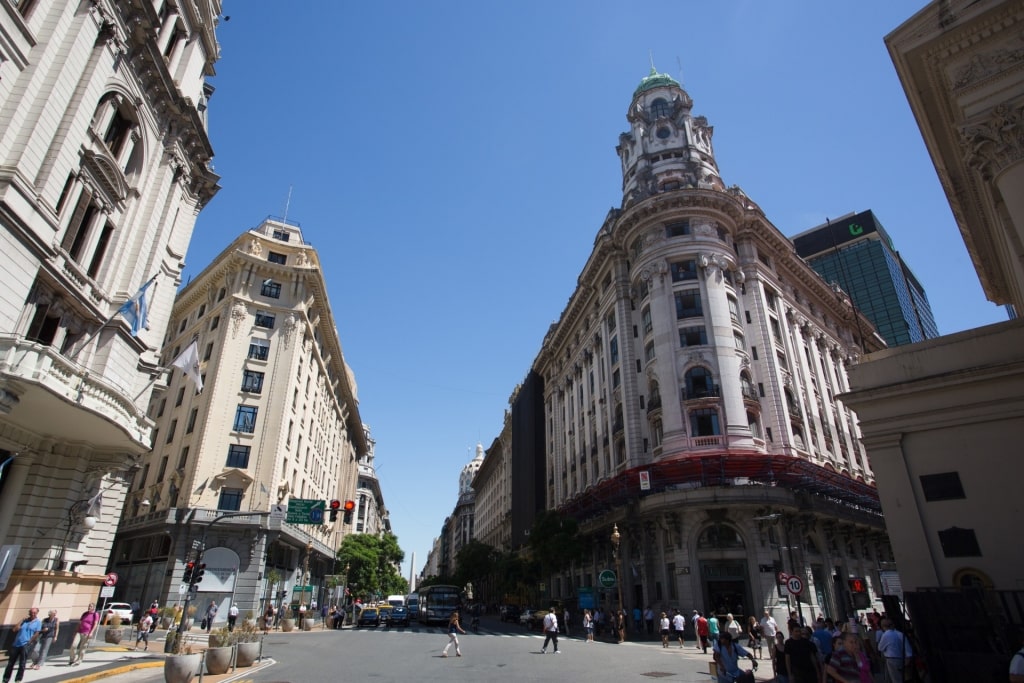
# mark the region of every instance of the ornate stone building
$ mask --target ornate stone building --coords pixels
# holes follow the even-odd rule
[[[505,551],[511,549],[511,461],[509,445],[510,433],[509,416],[507,412],[502,434],[493,441],[472,481],[472,487],[475,493],[474,516],[474,538],[494,548]]]
[[[178,294],[164,346],[163,363],[168,366],[195,340],[204,387],[198,395],[193,380],[177,369],[154,396],[148,415],[157,424],[152,447],[133,483],[115,545],[112,567],[121,576],[115,598],[144,605],[156,597],[162,604],[178,600],[184,562],[196,554],[196,544],[205,538],[206,575],[198,587],[198,603],[219,602],[224,620],[231,599],[244,611],[260,612],[269,598],[308,602],[323,595],[326,575],[336,574],[335,551],[344,536],[356,527],[344,524],[343,513],[332,523],[327,512],[321,524],[290,523],[283,512],[290,500],[355,500],[358,462],[368,451],[368,436],[360,419],[355,379],[344,358],[318,254],[295,224],[269,219],[238,237]]]
[[[355,502],[356,506],[354,513],[354,533],[363,533],[375,535],[380,535],[391,530],[390,520],[374,464],[375,448],[375,443],[371,436],[369,427],[365,427],[367,448],[366,452],[359,460],[359,472]]]
[[[56,610],[72,623],[62,629],[56,652],[73,636],[75,619],[99,593],[126,489],[142,456],[150,449],[153,423],[145,413],[154,384],[162,374],[158,354],[197,215],[219,188],[210,166],[212,152],[205,115],[212,90],[205,82],[220,54],[215,32],[220,12],[220,0],[178,3],[143,0],[95,0],[88,2],[35,1],[0,2],[0,247],[5,257],[0,265],[0,447],[0,624],[15,624],[32,604]],[[134,330],[117,311],[146,285],[145,292],[127,307],[139,323]]]
[[[865,353],[885,346],[866,319],[795,254],[794,247],[740,188],[723,182],[715,160],[710,122],[691,113],[692,99],[671,77],[652,70],[635,91],[625,114],[630,127],[617,141],[623,177],[622,207],[609,212],[566,309],[548,332],[532,370],[543,379],[546,506],[578,519],[590,549],[582,567],[551,581],[551,595],[571,599],[580,587],[597,587],[600,572],[616,568],[624,607],[697,608],[748,616],[768,607],[779,617],[793,604],[777,579],[782,570],[803,580],[802,601],[817,611],[841,617],[853,611],[847,579],[866,576],[874,598],[881,593],[877,568],[891,558],[872,472],[860,441],[856,417],[836,396],[847,389],[847,367]],[[610,539],[615,523],[622,535],[617,568]],[[604,606],[617,607],[619,589],[601,595]]]

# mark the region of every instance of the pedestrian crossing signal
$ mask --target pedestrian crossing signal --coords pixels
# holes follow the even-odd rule
[[[191,561],[186,563],[182,581],[187,585],[191,585],[193,581],[196,563]]]

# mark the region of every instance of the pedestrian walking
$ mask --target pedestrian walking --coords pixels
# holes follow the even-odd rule
[[[703,616],[703,614],[698,612],[696,624],[696,630],[699,641],[699,646],[704,654],[706,654],[709,643],[710,633],[710,623],[708,619]]]
[[[881,623],[883,630],[878,642],[878,649],[884,661],[884,683],[902,683],[905,679],[904,673],[912,663],[913,651],[908,639],[904,634],[897,629],[891,619],[883,618]]]
[[[89,643],[99,623],[99,615],[96,611],[94,603],[89,603],[87,610],[81,615],[77,631],[72,642],[69,653],[69,666],[75,666],[82,662]]]
[[[558,619],[553,606],[549,608],[548,614],[544,616],[543,627],[545,634],[545,639],[543,644],[541,653],[544,654],[549,643],[553,643],[554,653],[559,654],[558,641]]]
[[[777,623],[766,608],[763,616],[759,622],[760,624],[763,638],[767,641],[769,657],[773,659],[776,639],[776,635],[778,632],[778,627]]]
[[[9,654],[9,658],[3,676],[3,683],[10,683],[12,673],[15,667],[18,669],[15,680],[19,682],[23,680],[28,656],[35,644],[41,629],[41,623],[38,617],[38,607],[33,607],[28,610],[28,616],[22,620],[16,628],[16,635]]]
[[[670,620],[665,612],[661,612],[659,622],[659,630],[663,648],[669,648]]]
[[[228,624],[227,624],[229,632],[233,632],[234,628],[236,624],[239,613],[239,609],[237,604],[232,604],[229,609],[228,616]]]
[[[618,643],[623,643],[626,639],[626,613],[621,609],[617,613],[618,623]]]
[[[648,637],[653,637],[654,629],[655,613],[649,604],[644,610],[643,615],[646,626],[646,632]]]
[[[676,637],[678,641],[681,650],[684,646],[684,641],[685,619],[677,608],[672,618],[672,622]]]
[[[145,613],[138,625],[138,633],[135,645],[135,650],[138,650],[139,642],[145,642],[144,650],[148,650],[150,627],[152,626],[153,618],[150,614]]]
[[[563,611],[561,623],[564,628],[564,632],[566,637],[570,637],[570,627],[571,615],[569,609],[565,608]]]
[[[583,616],[583,626],[586,637],[585,642],[589,643],[594,641],[594,627],[593,618],[589,609],[585,609]]]
[[[59,623],[56,610],[50,610],[46,619],[42,620],[40,634],[31,655],[32,667],[35,670],[39,670],[45,663],[50,647],[57,637],[59,630]]]
[[[267,635],[273,626],[274,622],[274,608],[272,604],[268,604],[263,615],[264,635]]]
[[[459,633],[466,634],[462,628],[459,621],[459,611],[453,611],[450,617],[448,627],[448,634],[449,640],[443,649],[441,657],[447,657],[449,648],[454,644],[456,656],[462,657],[457,636]]]
[[[207,631],[208,635],[212,629],[213,623],[218,611],[218,608],[214,600],[211,600],[205,614],[202,626]]]
[[[752,614],[748,619],[747,630],[747,635],[748,639],[747,648],[753,650],[756,659],[760,660],[762,653],[762,646],[761,642],[762,634],[762,627]]]

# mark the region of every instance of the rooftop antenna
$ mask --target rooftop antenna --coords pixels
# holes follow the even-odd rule
[[[677,63],[680,75],[679,82],[681,85],[684,83],[683,76],[683,71],[681,61],[681,60],[677,55]]]
[[[287,223],[288,212],[289,210],[293,186],[290,184],[285,208],[284,212],[283,222]]]
[[[653,51],[649,49],[649,58],[651,66],[652,71],[656,71],[653,59]]]

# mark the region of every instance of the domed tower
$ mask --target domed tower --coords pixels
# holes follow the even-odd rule
[[[714,157],[711,141],[713,130],[704,116],[691,116],[692,100],[680,84],[666,74],[660,74],[652,67],[650,74],[642,80],[634,92],[627,115],[631,130],[620,135],[617,150],[621,160],[623,177],[623,209],[653,194],[683,188],[724,189]]]
[[[460,500],[464,495],[473,494],[472,482],[477,472],[483,463],[484,455],[483,445],[478,443],[476,447],[476,454],[472,461],[466,464],[461,471],[459,483],[459,494]]]

